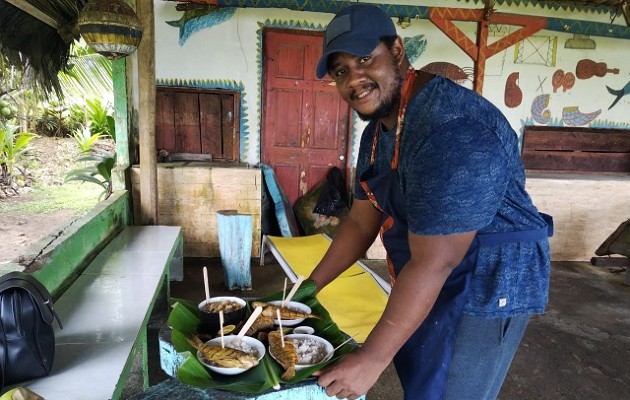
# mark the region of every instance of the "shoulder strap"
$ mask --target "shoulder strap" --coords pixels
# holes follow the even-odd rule
[[[51,324],[56,320],[62,330],[62,324],[59,317],[53,307],[53,302],[50,294],[43,284],[30,274],[18,271],[12,271],[0,277],[0,293],[11,288],[20,288],[27,291],[35,301],[41,314],[42,318],[46,323]]]

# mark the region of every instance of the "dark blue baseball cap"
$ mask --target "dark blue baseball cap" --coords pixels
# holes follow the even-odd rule
[[[362,3],[355,3],[341,10],[331,21],[328,25],[324,36],[323,53],[317,65],[317,78],[322,79],[328,71],[328,59],[331,54],[338,52],[345,52],[357,56],[367,56],[377,47],[382,37],[397,35],[393,21],[384,11],[373,5]]]

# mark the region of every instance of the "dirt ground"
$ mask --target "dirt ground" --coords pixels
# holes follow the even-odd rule
[[[7,263],[15,259],[26,249],[54,230],[65,225],[74,218],[82,214],[84,210],[78,209],[70,202],[60,207],[56,204],[52,204],[43,211],[29,211],[28,203],[47,201],[39,195],[43,188],[53,187],[61,191],[65,189],[63,183],[65,175],[68,171],[76,167],[74,160],[79,153],[78,147],[72,138],[60,138],[38,137],[31,141],[30,149],[26,154],[24,159],[20,164],[26,167],[26,185],[21,187],[17,190],[19,194],[10,189],[0,187],[0,265]],[[86,189],[94,189],[86,186]]]
[[[7,263],[15,259],[29,246],[35,243],[57,227],[62,227],[76,215],[76,210],[63,209],[44,214],[25,214],[21,212],[9,212],[0,214],[0,235],[2,239],[0,241],[0,264]]]
[[[592,266],[586,262],[576,263],[554,262],[550,287],[550,301],[546,313],[532,319],[506,379],[499,398],[503,400],[529,399],[558,400],[590,400],[629,399],[630,377],[627,366],[630,358],[630,288],[623,284],[623,277],[620,273]],[[33,183],[18,195],[6,197],[0,196],[0,267],[18,257],[26,248],[57,228],[86,212],[78,208],[73,200],[60,205],[57,201],[44,211],[29,212],[28,204],[42,201],[40,193],[51,186],[64,191],[63,178],[69,169],[74,168],[74,144],[71,139],[39,138],[33,142],[28,169]],[[370,400],[389,400],[402,398],[401,387],[391,365],[366,397]],[[187,274],[182,284],[173,286],[173,294],[182,297],[182,293],[191,293],[201,288],[199,268],[187,262]],[[271,269],[252,268],[256,274],[264,273],[277,279],[279,275]]]

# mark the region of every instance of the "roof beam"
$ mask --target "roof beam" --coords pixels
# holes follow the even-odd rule
[[[55,29],[59,28],[58,22],[46,14],[30,3],[25,0],[5,0],[9,3],[32,16],[37,19]]]

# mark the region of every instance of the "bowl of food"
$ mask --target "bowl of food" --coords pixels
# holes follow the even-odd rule
[[[203,301],[198,304],[199,314],[202,327],[206,332],[215,335],[220,329],[220,312],[223,311],[223,325],[238,325],[238,323],[245,319],[246,311],[246,301],[238,297],[230,296],[216,296]]]
[[[334,356],[334,349],[331,343],[322,337],[310,334],[289,334],[284,336],[284,341],[291,340],[297,356],[294,367],[295,371],[299,371],[305,368],[313,366],[329,360]],[[270,344],[270,355],[277,361],[287,369],[287,365],[283,365],[289,357],[282,357],[279,353],[283,351],[279,346],[272,347]]]
[[[197,357],[202,364],[214,372],[224,375],[235,375],[240,374],[258,365],[266,352],[265,346],[257,339],[247,336],[239,337],[235,335],[223,337],[224,348],[221,343],[221,337],[214,338],[197,347]]]
[[[313,334],[315,333],[315,329],[313,327],[309,326],[298,326],[292,329],[294,330],[290,333],[297,334]]]
[[[281,323],[283,327],[295,326],[301,323],[307,318],[320,318],[317,316],[313,315],[310,307],[306,304],[294,301],[287,302],[283,308],[282,305],[282,301],[278,300],[276,301],[271,301],[267,303],[270,310],[264,308],[264,312],[273,312],[272,316],[276,325],[280,325],[280,321],[277,318],[277,309],[280,310]]]

